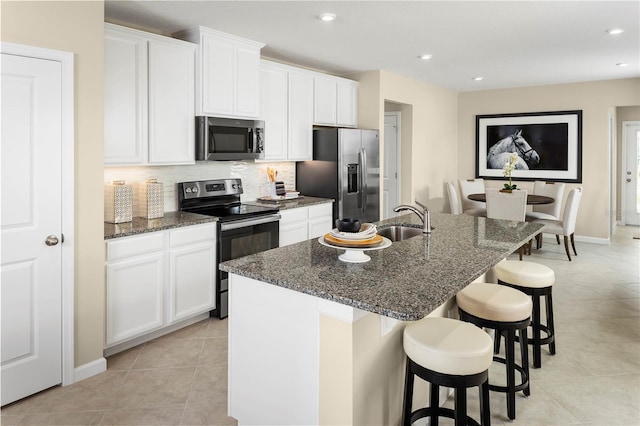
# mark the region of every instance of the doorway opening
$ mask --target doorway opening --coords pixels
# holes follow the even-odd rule
[[[385,100],[383,144],[384,145],[382,195],[382,214],[384,219],[396,216],[393,208],[401,204],[410,197],[411,171],[411,132],[412,106]]]

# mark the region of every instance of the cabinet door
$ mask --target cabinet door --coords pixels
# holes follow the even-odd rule
[[[254,118],[259,117],[260,103],[260,49],[255,47],[241,44],[237,44],[235,50],[235,75],[236,79],[235,84],[235,107],[234,114],[238,116]]]
[[[202,115],[233,115],[234,88],[234,44],[232,41],[214,37],[205,36],[202,36],[202,105]]]
[[[337,125],[342,126],[357,127],[357,89],[358,83],[354,81],[346,81],[342,80],[337,82]]]
[[[336,125],[336,105],[337,83],[335,79],[328,77],[314,77],[314,123],[322,125]]]
[[[147,43],[144,38],[121,31],[105,27],[104,44],[104,163],[108,165],[141,164],[147,160]]]
[[[312,160],[313,152],[312,148],[313,126],[313,75],[301,72],[289,71],[288,116],[289,116],[288,131],[288,159],[294,161]]]
[[[195,164],[195,128],[194,123],[195,109],[194,105],[195,87],[195,63],[196,45],[180,42],[162,42],[154,40],[149,42],[149,164]]]
[[[153,254],[140,256],[124,261],[108,263],[106,269],[107,282],[106,307],[106,347],[141,335],[159,328],[163,325],[163,301],[165,266],[163,251]]]
[[[309,207],[308,236],[308,238],[317,238],[324,235],[333,229],[332,204],[328,203],[326,204],[315,205]]]
[[[215,242],[187,246],[180,249],[174,249],[170,251],[169,310],[169,322],[177,321],[211,310],[215,308],[216,264],[216,247]]]
[[[261,71],[261,94],[260,98],[261,106],[261,118],[265,123],[265,160],[287,160],[287,131],[288,119],[287,115],[288,91],[287,85],[288,79],[288,74],[286,70],[280,68],[268,66],[263,63]]]
[[[281,217],[279,224],[279,246],[281,247],[302,241],[306,241],[308,238],[308,208],[304,207],[280,211]]]

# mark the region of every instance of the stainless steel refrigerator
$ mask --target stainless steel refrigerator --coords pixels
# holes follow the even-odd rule
[[[379,134],[378,130],[373,130],[342,128],[324,128],[313,130],[313,161],[297,162],[296,167],[296,190],[305,195],[334,199],[333,212],[334,221],[338,218],[357,218],[363,222],[377,222],[380,217],[380,171]]]

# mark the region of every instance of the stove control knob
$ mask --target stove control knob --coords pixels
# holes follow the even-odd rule
[[[193,193],[198,193],[198,189],[197,187],[193,187],[192,190]]]
[[[191,187],[186,187],[185,190],[186,193],[190,193],[192,192]]]

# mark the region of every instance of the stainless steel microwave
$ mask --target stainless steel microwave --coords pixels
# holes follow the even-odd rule
[[[204,161],[227,160],[235,160],[264,159],[264,121],[198,116],[196,120],[196,160]]]

